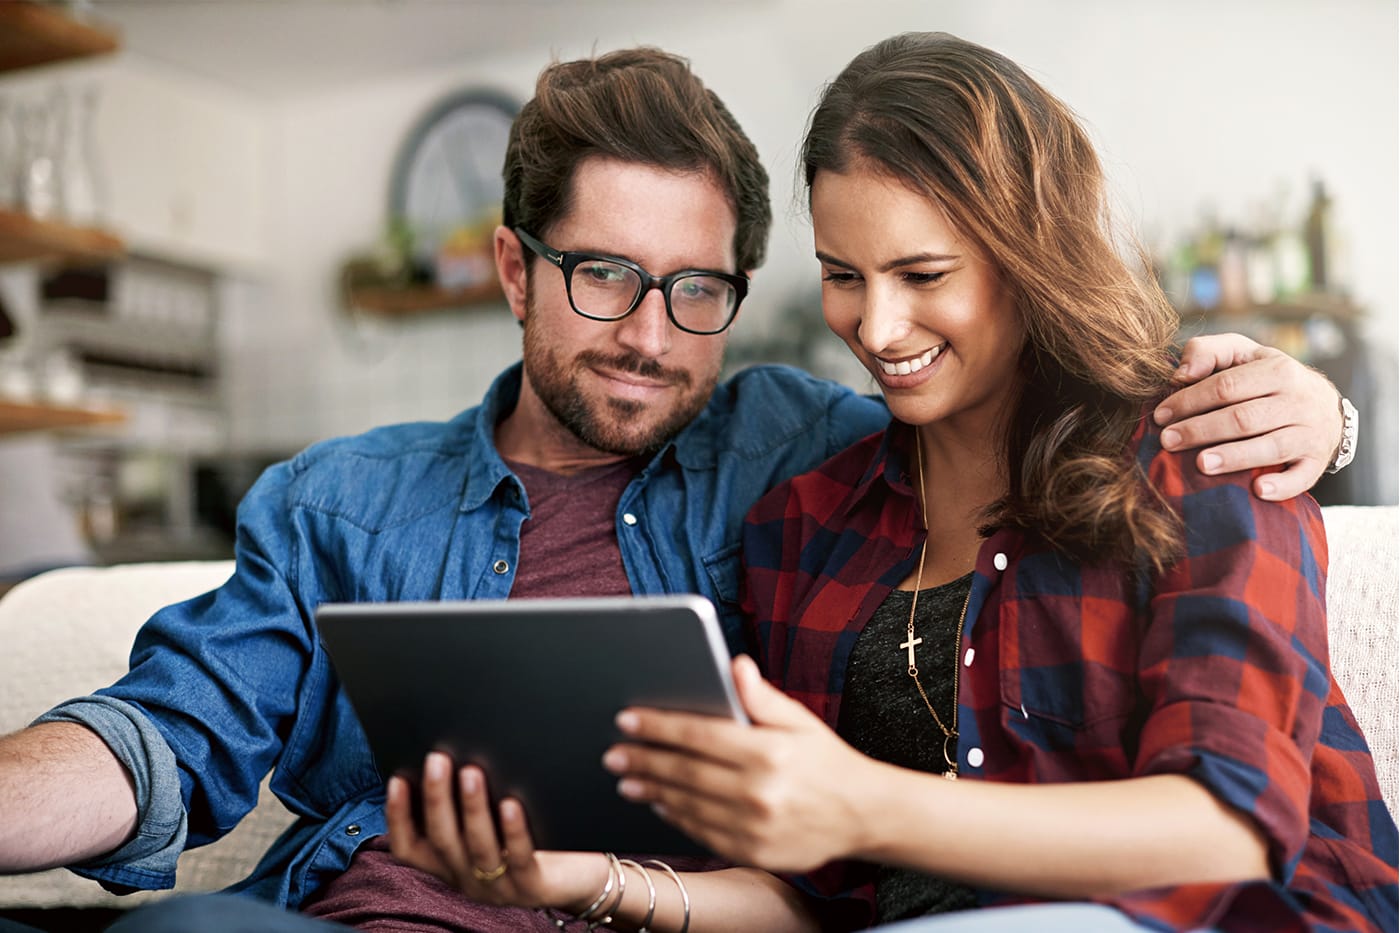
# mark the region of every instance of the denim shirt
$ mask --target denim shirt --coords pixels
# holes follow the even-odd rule
[[[137,634],[128,675],[93,696],[65,703],[42,718],[83,722],[99,732],[134,776],[139,813],[137,833],[122,849],[74,869],[114,890],[171,887],[180,850],[219,839],[255,806],[262,778],[271,771],[270,789],[297,818],[246,880],[233,887],[293,908],[347,866],[358,844],[384,831],[383,786],[362,730],[335,678],[312,621],[321,602],[505,598],[511,593],[523,522],[531,516],[524,489],[494,448],[493,427],[514,408],[521,385],[520,363],[498,377],[482,404],[446,422],[397,425],[316,445],[265,472],[239,506],[235,574],[223,587],[158,612]],[[767,490],[886,425],[889,413],[880,402],[785,366],[748,368],[717,388],[707,408],[636,475],[621,496],[615,519],[622,559],[634,593],[699,593],[714,602],[733,651],[741,648],[739,537],[746,510]]]

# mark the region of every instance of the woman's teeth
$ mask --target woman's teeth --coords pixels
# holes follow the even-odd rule
[[[940,345],[925,352],[922,356],[893,363],[880,359],[876,359],[885,375],[907,375],[918,372],[925,367],[930,365],[934,359],[941,351],[944,345]]]

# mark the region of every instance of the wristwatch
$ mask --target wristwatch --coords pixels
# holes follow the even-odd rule
[[[1347,398],[1340,397],[1340,410],[1343,417],[1342,437],[1326,470],[1327,473],[1336,473],[1352,462],[1356,449],[1359,419],[1357,410]]]

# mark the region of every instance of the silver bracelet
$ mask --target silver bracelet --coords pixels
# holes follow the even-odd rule
[[[679,933],[687,933],[690,921],[690,901],[686,887],[674,869],[668,864],[657,859],[648,859],[645,864],[654,865],[664,870],[678,886],[683,901],[683,922]]]
[[[633,859],[619,859],[621,865],[634,867],[641,873],[648,890],[648,908],[645,916],[636,933],[650,933],[649,927],[653,919],[656,905],[656,888],[646,867]]]
[[[616,898],[609,907],[602,909],[603,916],[596,919],[590,919],[586,929],[591,932],[600,926],[607,926],[613,921],[615,912],[619,909],[625,894],[626,877],[620,861],[613,853],[608,853],[610,864],[610,881],[612,871],[616,872],[617,888]]]
[[[1356,451],[1359,427],[1359,412],[1346,397],[1339,397],[1339,408],[1343,418],[1343,431],[1342,436],[1330,462],[1325,471],[1330,474],[1336,473],[1351,463]]]
[[[614,874],[615,867],[620,873],[620,865],[617,858],[613,853],[603,853],[608,861],[608,877],[602,890],[596,899],[584,910],[574,915],[572,920],[585,921],[598,911],[612,891],[615,883]],[[554,922],[557,928],[561,930],[567,929],[566,922],[562,919],[555,917]]]

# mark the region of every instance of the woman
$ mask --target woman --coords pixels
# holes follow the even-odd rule
[[[826,90],[806,136],[804,157],[827,322],[879,382],[896,420],[891,428],[774,491],[751,512],[745,542],[753,648],[760,668],[788,697],[764,683],[752,661],[737,659],[734,674],[754,727],[650,710],[626,710],[618,723],[634,742],[611,749],[604,763],[622,777],[619,787],[732,861],[786,873],[805,899],[743,872],[675,876],[591,857],[535,858],[518,806],[502,807],[504,857],[489,822],[479,773],[466,769],[466,841],[445,864],[404,835],[394,852],[454,878],[472,897],[559,906],[587,920],[671,930],[865,925],[1021,900],[1082,903],[976,912],[973,929],[1151,929],[1395,929],[1395,826],[1381,801],[1368,751],[1327,667],[1322,520],[1311,498],[1268,504],[1249,495],[1248,478],[1202,476],[1189,458],[1163,451],[1146,412],[1167,390],[1176,320],[1157,288],[1139,281],[1111,245],[1098,158],[1068,109],[1001,55],[944,34],[905,34],[861,53]],[[402,784],[390,788],[391,811],[407,812]]]

